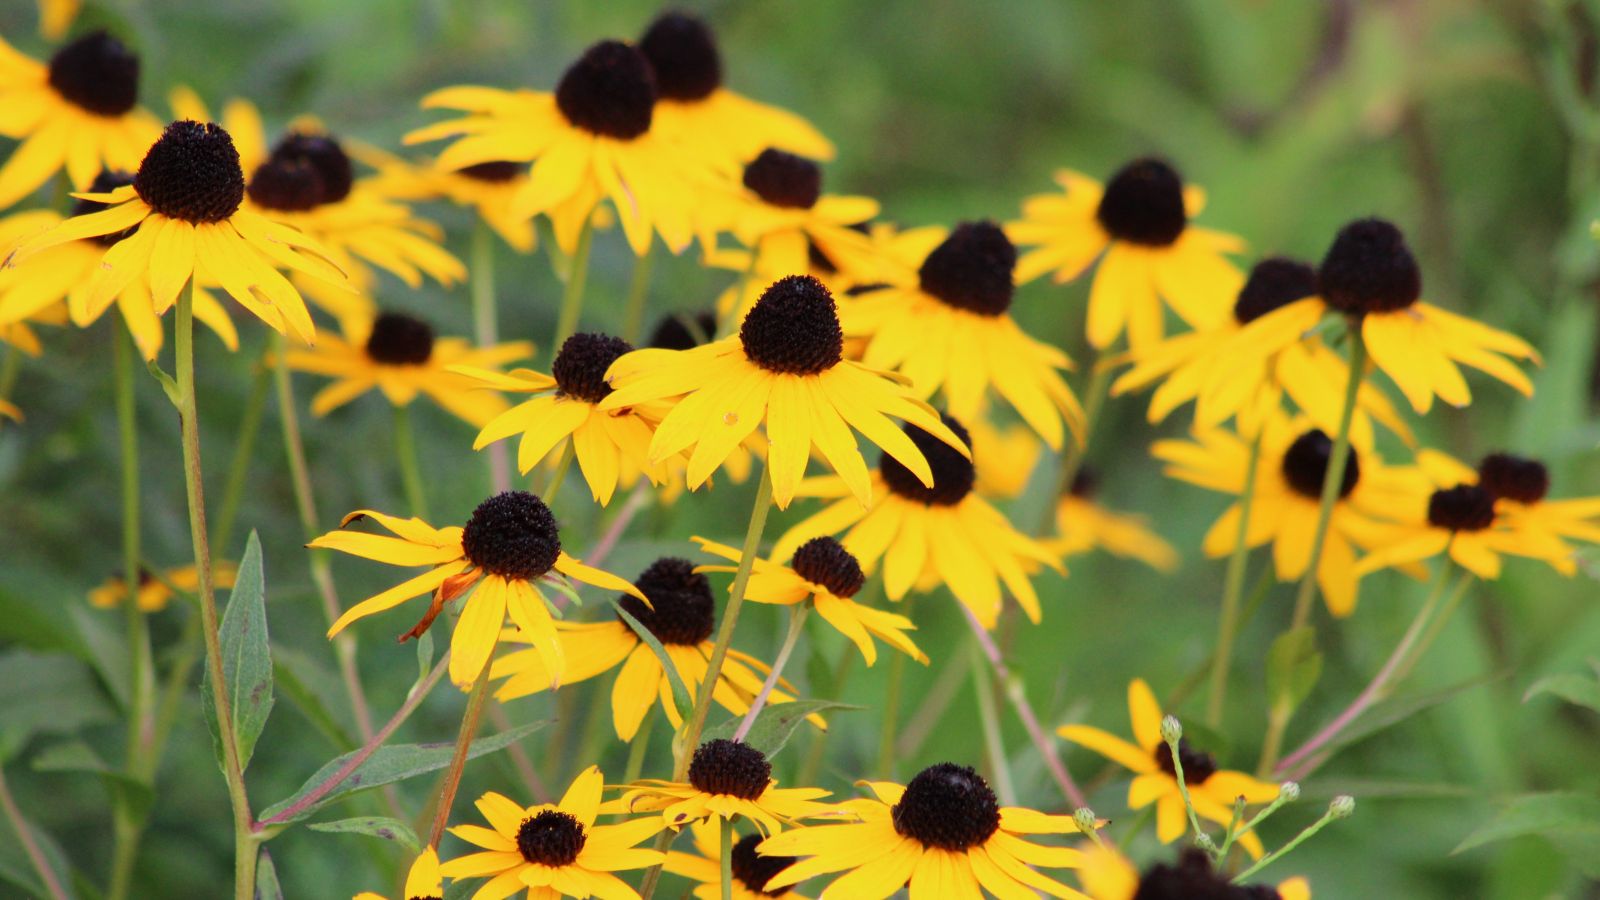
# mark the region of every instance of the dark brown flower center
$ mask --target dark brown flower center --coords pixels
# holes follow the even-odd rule
[[[1105,188],[1096,213],[1099,222],[1114,239],[1154,247],[1170,246],[1182,235],[1187,223],[1181,176],[1168,162],[1156,158],[1141,158],[1127,164],[1113,176]]]
[[[770,891],[766,890],[767,883],[777,875],[790,867],[797,861],[798,857],[766,855],[757,854],[756,847],[764,840],[760,834],[750,834],[739,839],[732,848],[731,859],[732,874],[744,887],[753,892],[770,896],[780,896],[790,890],[787,886]]]
[[[986,316],[1000,316],[1008,310],[1014,295],[1014,269],[1017,259],[1015,247],[998,225],[990,221],[959,223],[941,244],[928,254],[919,270],[920,286],[924,292],[953,307]]]
[[[1479,531],[1487,529],[1493,524],[1495,516],[1493,494],[1478,485],[1461,484],[1451,488],[1437,490],[1429,497],[1427,516],[1431,525],[1453,531]]]
[[[462,539],[464,553],[473,564],[491,574],[514,580],[533,580],[549,572],[560,555],[561,545],[556,520],[546,504],[536,495],[523,491],[507,491],[488,498],[475,509],[464,528]]]
[[[770,285],[744,319],[739,334],[747,359],[764,369],[782,374],[813,375],[830,369],[842,360],[843,336],[834,299],[826,287],[816,278],[806,275],[790,275]]]
[[[821,536],[808,541],[795,550],[790,566],[798,575],[807,581],[824,588],[837,597],[852,598],[864,584],[865,576],[858,560],[833,537]]]
[[[1535,459],[1496,452],[1483,458],[1478,468],[1480,486],[1494,498],[1503,498],[1526,504],[1538,503],[1546,496],[1550,487],[1550,478],[1548,470],[1543,463]]]
[[[367,355],[376,362],[393,365],[420,365],[427,362],[431,356],[434,343],[433,329],[424,321],[402,314],[391,312],[384,312],[375,319],[365,347]]]
[[[318,203],[335,203],[347,198],[354,184],[353,164],[337,139],[328,134],[290,132],[278,144],[269,155],[269,161],[306,166],[314,170],[322,186]]]
[[[1390,222],[1376,217],[1354,221],[1342,228],[1321,263],[1318,273],[1322,298],[1333,308],[1351,316],[1395,311],[1409,307],[1420,298],[1422,286],[1420,269],[1401,231]]]
[[[140,69],[139,59],[126,45],[103,30],[96,30],[61,47],[51,58],[48,69],[48,83],[62,97],[86,111],[103,116],[116,117],[129,113],[137,103]]]
[[[997,798],[984,779],[972,768],[946,762],[926,768],[911,779],[898,803],[892,807],[892,821],[897,834],[916,840],[925,846],[956,852],[984,844],[999,828],[1000,814]]]
[[[764,793],[771,780],[771,765],[763,753],[747,744],[718,738],[705,742],[695,752],[688,773],[689,782],[697,790],[705,793],[734,796],[746,800],[756,800]]]
[[[709,639],[715,627],[715,603],[710,584],[705,575],[693,571],[693,563],[677,557],[664,557],[654,561],[633,583],[650,601],[650,607],[628,593],[619,598],[619,605],[664,644],[696,647]]]
[[[133,184],[134,179],[131,174],[119,171],[102,170],[87,190],[91,193],[108,193],[120,187]],[[110,208],[108,204],[93,200],[77,199],[70,213],[74,216],[86,215]],[[99,236],[89,239],[103,246],[108,247],[130,236],[138,229],[136,227],[111,234]]]
[[[1318,290],[1316,272],[1312,265],[1283,257],[1273,257],[1259,261],[1252,269],[1235,302],[1234,317],[1239,324],[1243,325],[1296,301],[1316,294]]]
[[[1286,481],[1295,492],[1311,500],[1320,500],[1323,485],[1331,459],[1334,442],[1320,429],[1311,429],[1295,440],[1285,453],[1282,464],[1282,472]],[[1360,468],[1357,454],[1352,450],[1347,455],[1338,495],[1341,499],[1347,497],[1359,483]]]
[[[918,427],[907,423],[903,430],[927,461],[934,480],[933,487],[927,487],[906,467],[887,453],[880,456],[879,471],[890,491],[907,499],[928,505],[947,506],[961,502],[973,488],[976,475],[972,461],[941,440]],[[959,422],[947,415],[942,415],[942,422],[970,447],[969,434]]]
[[[1276,889],[1267,885],[1243,885],[1232,882],[1226,874],[1213,869],[1209,858],[1203,850],[1191,847],[1181,851],[1178,861],[1174,864],[1155,864],[1143,874],[1131,900],[1277,900],[1280,896]]]
[[[613,390],[605,376],[612,362],[634,349],[629,343],[619,338],[597,333],[579,333],[571,336],[564,341],[551,367],[559,393],[593,404],[604,400]]]
[[[273,156],[262,162],[251,176],[247,186],[247,192],[252,202],[263,208],[286,212],[305,212],[322,204],[325,190],[321,174],[308,160],[301,158]]]
[[[649,63],[638,50],[620,41],[608,40],[593,45],[567,70],[558,84],[555,94],[557,107],[570,124],[595,134],[630,141],[644,134],[650,129],[657,92],[654,74]]]
[[[707,342],[717,336],[717,315],[709,309],[695,313],[675,313],[662,319],[652,333],[648,345],[653,348],[677,350],[688,350]]]
[[[768,147],[744,168],[742,184],[768,204],[783,208],[809,209],[814,206],[821,195],[821,168],[815,161],[795,154]]]
[[[1185,783],[1189,785],[1202,785],[1218,770],[1215,760],[1209,753],[1197,750],[1190,746],[1185,738],[1180,738],[1178,745],[1178,760],[1182,765]],[[1169,744],[1164,741],[1156,747],[1154,753],[1155,759],[1160,769],[1169,775],[1176,777],[1176,769]]]
[[[670,11],[662,14],[653,22],[639,42],[639,50],[653,67],[660,98],[679,101],[694,101],[706,98],[720,86],[722,79],[721,59],[713,32],[703,20],[687,12]]]
[[[493,183],[503,183],[508,182],[529,171],[528,164],[509,161],[491,161],[476,164],[457,170],[457,174],[482,182]]]
[[[156,212],[164,216],[197,224],[212,223],[226,220],[237,210],[244,197],[245,182],[238,155],[230,135],[218,125],[185,120],[171,123],[147,152],[134,178],[134,186],[140,198]]]
[[[583,826],[572,814],[547,808],[521,822],[516,837],[517,849],[526,862],[558,869],[574,862],[586,844],[587,836]]]

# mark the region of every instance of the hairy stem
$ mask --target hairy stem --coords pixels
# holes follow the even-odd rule
[[[797,642],[811,607],[808,601],[791,605],[787,629],[781,648],[759,692],[752,701],[749,709],[737,728],[732,739],[737,742],[742,742],[748,734],[757,717],[766,704],[776,686]]]
[[[429,835],[429,845],[437,847],[448,822],[472,741],[477,731],[487,693],[487,688],[492,662],[492,651],[473,685],[461,723],[453,755],[444,779]]]

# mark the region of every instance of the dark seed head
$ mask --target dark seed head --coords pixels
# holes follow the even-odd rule
[[[321,203],[335,203],[347,198],[352,188],[355,176],[352,163],[340,144],[333,136],[324,134],[289,132],[270,153],[270,159],[296,164],[304,164],[314,169],[322,184]]]
[[[646,133],[651,125],[657,90],[650,64],[638,50],[620,41],[608,40],[593,45],[565,72],[556,89],[556,103],[563,116],[574,126],[600,135],[629,141]]]
[[[934,487],[928,488],[906,467],[887,453],[880,456],[879,470],[889,490],[905,498],[928,505],[955,505],[966,497],[975,484],[975,470],[972,462],[941,440],[916,426],[908,423],[902,428],[927,461],[934,479]],[[942,422],[970,447],[970,438],[965,428],[953,418],[943,414]]]
[[[1008,311],[1014,292],[1014,271],[1017,255],[1014,245],[994,221],[985,221],[959,223],[943,242],[926,257],[919,270],[920,284],[923,291],[951,306],[981,315],[998,316]]]
[[[51,59],[48,69],[48,83],[62,97],[86,111],[103,116],[116,117],[128,113],[137,103],[140,69],[139,59],[126,45],[103,30],[97,30],[75,40],[59,49]]]
[[[714,338],[717,332],[717,317],[713,310],[704,310],[697,313],[676,313],[663,318],[652,332],[648,346],[661,349],[682,350],[691,349]]]
[[[495,495],[480,503],[465,525],[462,541],[464,553],[473,564],[491,574],[514,580],[531,580],[543,576],[553,567],[561,551],[558,527],[553,514],[539,496],[523,491],[507,491]]]
[[[731,867],[733,876],[749,891],[770,896],[780,896],[790,890],[787,886],[767,892],[766,885],[770,880],[796,862],[798,857],[762,855],[757,853],[756,848],[764,839],[760,834],[749,834],[734,843],[731,854]]]
[[[940,763],[925,769],[912,778],[900,800],[891,810],[894,829],[901,835],[916,840],[925,846],[958,852],[983,844],[999,829],[1000,815],[997,798],[984,779],[972,768],[949,763]]]
[[[293,212],[309,211],[322,203],[325,191],[321,175],[309,161],[302,158],[271,156],[259,165],[249,179],[247,192],[252,202],[261,207],[278,211]]]
[[[749,361],[771,372],[801,375],[818,374],[831,368],[842,360],[843,336],[834,299],[828,289],[817,278],[807,275],[791,275],[778,280],[768,287],[744,319],[740,329],[740,340]]]
[[[1185,738],[1180,738],[1178,760],[1182,765],[1186,785],[1201,785],[1215,774],[1218,768],[1214,759],[1210,754],[1197,750],[1190,746]],[[1176,772],[1170,747],[1164,740],[1155,750],[1155,758],[1161,770],[1175,777]]]
[[[1181,176],[1168,162],[1157,158],[1141,158],[1127,164],[1113,176],[1104,191],[1097,209],[1097,220],[1113,238],[1131,243],[1155,247],[1170,246],[1181,236],[1187,223]]]
[[[669,11],[660,15],[651,25],[639,42],[639,50],[653,67],[660,98],[679,101],[703,100],[720,86],[722,78],[720,54],[712,31],[702,19],[684,11]]]
[[[1461,484],[1451,488],[1436,490],[1430,497],[1428,505],[1428,520],[1433,526],[1454,531],[1479,531],[1487,529],[1493,524],[1495,516],[1494,506],[1495,498],[1489,491],[1478,485]]]
[[[379,315],[374,322],[365,347],[366,354],[376,362],[392,365],[420,365],[427,362],[433,349],[434,335],[432,328],[424,321],[400,313],[386,312]]]
[[[1275,900],[1280,896],[1275,889],[1265,885],[1242,885],[1233,883],[1226,874],[1214,870],[1206,853],[1198,848],[1190,847],[1182,850],[1176,864],[1156,864],[1146,871],[1141,878],[1132,900]]]
[[[1075,475],[1068,491],[1070,495],[1091,501],[1099,491],[1100,475],[1097,470],[1087,465],[1083,465]]]
[[[131,174],[120,171],[102,170],[88,188],[89,193],[108,193],[118,188],[133,184],[134,179]],[[76,216],[86,215],[110,208],[108,204],[93,200],[77,199],[70,214]],[[111,234],[100,236],[90,239],[101,245],[108,247],[131,235],[138,229],[134,228]]]
[[[237,210],[244,197],[245,182],[237,151],[229,134],[218,125],[184,120],[171,123],[147,152],[135,176],[134,185],[139,197],[156,212],[164,216],[196,224],[213,223],[227,219]]]
[[[664,644],[697,646],[709,639],[715,627],[715,603],[709,581],[704,574],[694,573],[694,564],[681,558],[664,557],[655,561],[635,579],[635,586],[650,599],[650,607],[631,595],[625,594],[619,598],[620,606]]]
[[[799,155],[768,147],[744,168],[742,180],[744,186],[756,194],[767,204],[784,208],[808,209],[815,205],[821,194],[821,168],[815,161]]]
[[[696,750],[689,768],[688,777],[690,784],[700,792],[733,796],[746,800],[757,800],[764,792],[771,781],[771,765],[763,753],[747,744],[719,738],[705,742]]]
[[[1333,308],[1348,315],[1389,312],[1407,308],[1420,298],[1422,286],[1420,269],[1401,231],[1390,222],[1376,217],[1354,221],[1342,228],[1321,263],[1318,273],[1322,298]]]
[[[1306,498],[1320,501],[1323,484],[1332,455],[1333,442],[1321,429],[1311,429],[1295,440],[1285,453],[1282,464],[1283,476],[1293,490]],[[1338,495],[1341,499],[1348,496],[1359,483],[1360,468],[1357,454],[1353,450],[1348,453]]]
[[[1538,503],[1547,495],[1550,485],[1549,472],[1542,462],[1535,459],[1496,452],[1483,458],[1478,468],[1480,486],[1495,498],[1503,498],[1526,504]]]
[[[795,550],[791,563],[793,570],[805,580],[825,588],[835,596],[845,598],[853,597],[863,585],[865,577],[858,559],[833,538],[825,536],[811,539]]]
[[[571,814],[555,809],[545,809],[521,822],[516,837],[517,848],[526,862],[556,868],[567,866],[574,862],[586,844],[587,836],[583,825]]]
[[[612,388],[605,378],[606,372],[615,360],[634,349],[629,343],[619,338],[597,333],[578,333],[569,337],[564,341],[552,366],[552,374],[556,381],[559,393],[590,403],[598,403],[612,393]]]
[[[1316,270],[1307,263],[1282,257],[1270,257],[1256,263],[1239,293],[1234,306],[1234,317],[1239,324],[1243,325],[1298,300],[1315,295],[1318,291]]]
[[[490,161],[476,164],[457,170],[457,174],[482,182],[493,183],[503,183],[508,182],[529,171],[528,164],[509,161]]]

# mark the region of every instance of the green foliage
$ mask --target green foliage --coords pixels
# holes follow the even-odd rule
[[[363,816],[324,822],[312,823],[307,826],[310,830],[327,833],[349,833],[370,835],[400,844],[409,854],[416,855],[422,851],[423,845],[409,824],[391,817],[373,816]]]
[[[224,682],[227,686],[229,710],[238,747],[241,768],[248,768],[256,744],[274,704],[272,658],[266,618],[266,594],[259,537],[252,531],[238,569],[235,586],[229,598],[220,626]],[[201,692],[219,768],[224,766],[221,738],[215,724],[216,714],[209,681],[204,681]]]
[[[786,703],[765,705],[757,715],[743,741],[760,751],[770,759],[785,746],[798,728],[811,716],[834,710],[858,710],[862,707],[833,701],[801,699]],[[718,738],[731,739],[742,722],[743,717],[734,717],[714,726],[707,727],[702,735],[702,742]]]

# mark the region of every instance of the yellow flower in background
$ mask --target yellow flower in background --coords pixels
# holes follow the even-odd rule
[[[198,590],[198,573],[193,564],[165,570],[158,576],[142,568],[135,595],[137,607],[144,612],[157,612],[165,609],[175,595],[174,589],[192,594]],[[94,607],[106,609],[119,607],[126,602],[128,595],[123,577],[110,577],[88,593],[88,601]],[[232,589],[237,573],[236,566],[229,562],[217,561],[212,565],[214,586],[220,589]]]
[[[853,814],[858,821],[800,827],[769,838],[756,847],[760,856],[805,857],[772,875],[766,884],[769,892],[820,875],[845,872],[829,884],[822,896],[869,900],[882,900],[909,886],[910,900],[981,900],[985,891],[1002,898],[1034,897],[1040,891],[1055,897],[1076,897],[1078,892],[1038,872],[1038,868],[1077,867],[1083,856],[1077,849],[1040,845],[1027,839],[1033,835],[1075,833],[1076,826],[1071,816],[1052,816],[1021,807],[1001,807],[992,789],[972,768],[942,762],[923,770],[904,786],[888,782],[863,782],[874,797],[844,801],[840,810]]]
[[[1383,219],[1371,218],[1354,221],[1341,229],[1318,269],[1319,295],[1294,302],[1246,325],[1229,347],[1237,366],[1247,365],[1251,355],[1265,357],[1303,340],[1330,310],[1344,315],[1350,328],[1359,329],[1372,362],[1390,378],[1420,415],[1429,411],[1436,397],[1457,408],[1470,404],[1472,395],[1460,367],[1476,368],[1530,397],[1534,387],[1513,360],[1540,361],[1537,352],[1522,339],[1422,301],[1421,270],[1399,229]]]
[[[1026,334],[1009,315],[1014,289],[1015,248],[1000,228],[989,222],[968,222],[955,227],[917,263],[914,279],[897,280],[880,290],[866,290],[847,305],[841,317],[847,336],[865,339],[862,361],[867,367],[896,370],[909,379],[917,395],[927,398],[939,391],[951,415],[966,422],[980,416],[990,391],[1006,401],[1053,449],[1063,446],[1063,424],[1081,437],[1084,410],[1059,372],[1072,364],[1065,353]]]
[[[230,134],[216,125],[184,120],[170,124],[140,163],[132,184],[104,193],[82,193],[79,198],[108,205],[106,209],[72,217],[12,250],[5,264],[19,265],[32,255],[64,243],[111,235],[126,235],[105,250],[87,288],[81,318],[92,320],[136,280],[148,279],[153,312],[159,316],[172,306],[192,277],[202,283],[219,284],[234,299],[269,326],[311,344],[315,330],[300,293],[275,267],[280,266],[337,281],[343,274],[325,260],[322,248],[299,232],[242,207],[246,184]]]
[[[658,702],[675,729],[681,726],[686,710],[678,710],[670,681],[654,651],[618,616],[590,623],[556,622],[555,627],[562,651],[558,678],[552,678],[546,654],[537,648],[536,635],[511,630],[501,635],[504,645],[536,645],[531,649],[510,649],[494,661],[490,677],[505,680],[494,694],[501,702],[592,678],[621,666],[611,688],[612,723],[620,740],[632,741],[651,706]],[[716,620],[715,604],[709,581],[685,559],[663,556],[638,575],[635,585],[648,599],[648,604],[628,595],[619,604],[659,641],[691,694],[697,694],[707,672]],[[771,669],[756,658],[730,647],[711,698],[735,716],[745,715]],[[767,701],[772,704],[794,701],[794,694],[775,688]],[[811,717],[820,727],[821,717]]]
[[[877,655],[874,636],[925,665],[930,661],[905,632],[916,629],[908,618],[861,604],[852,599],[866,581],[860,562],[834,538],[825,536],[811,539],[796,549],[788,567],[773,560],[755,559],[744,597],[751,602],[786,605],[810,602],[820,616],[857,646],[869,667],[875,663]],[[692,539],[704,551],[737,563],[742,555],[738,549],[697,537]],[[700,566],[696,571],[734,573],[737,565]]]
[[[814,537],[844,532],[842,543],[870,572],[882,564],[886,596],[897,601],[913,589],[924,594],[943,584],[985,628],[993,628],[999,618],[1003,584],[1034,623],[1040,621],[1042,609],[1028,574],[1044,565],[1061,572],[1060,559],[1043,545],[1016,530],[1003,514],[973,491],[976,475],[972,461],[914,425],[907,425],[904,434],[924,455],[933,471],[932,485],[925,485],[897,460],[885,454],[873,476],[874,505],[864,510],[840,478],[825,477],[807,481],[800,493],[835,501],[789,529],[777,541],[772,557],[780,559],[793,555],[804,542]],[[965,442],[967,430],[953,418],[944,417],[943,425]]]
[[[817,801],[831,792],[818,788],[779,788],[766,755],[749,744],[719,738],[706,741],[696,748],[690,764],[686,784],[649,778],[624,787],[622,795],[601,807],[604,813],[660,812],[664,827],[679,828],[693,822],[722,819],[726,828],[738,816],[754,824],[763,835],[781,831],[785,823],[832,813],[834,806]]]
[[[405,139],[408,144],[451,138],[457,139],[439,155],[439,165],[451,171],[491,162],[531,163],[531,176],[513,201],[513,214],[528,218],[542,213],[550,219],[559,247],[569,255],[576,251],[580,235],[603,199],[611,201],[635,255],[645,254],[655,232],[676,253],[691,242],[690,213],[697,200],[694,187],[704,176],[703,165],[652,127],[658,92],[649,62],[634,48],[617,40],[594,44],[565,72],[553,93],[465,86],[437,90],[422,100],[424,108],[454,109],[467,115],[410,132]]]
[[[1136,773],[1129,789],[1128,804],[1134,811],[1156,803],[1157,837],[1163,843],[1170,843],[1189,830],[1186,809],[1176,779],[1176,768],[1170,747],[1161,737],[1162,710],[1147,682],[1135,678],[1128,687],[1128,703],[1134,744],[1101,729],[1079,724],[1060,726],[1058,735],[1103,756]],[[1279,786],[1257,780],[1241,772],[1219,769],[1213,757],[1190,746],[1186,738],[1180,739],[1178,753],[1190,799],[1199,817],[1229,827],[1236,798],[1243,796],[1251,805],[1273,801],[1279,794]],[[1255,859],[1263,854],[1261,839],[1251,831],[1239,836],[1238,843]]]
[[[14,205],[64,169],[73,187],[82,190],[103,170],[133,170],[161,131],[156,119],[137,105],[141,61],[125,44],[101,30],[83,36],[59,48],[46,65],[21,54],[0,38],[0,135],[21,141],[0,171],[0,209]]]
[[[975,489],[984,496],[1008,500],[1022,496],[1045,448],[1042,441],[1028,426],[1017,424],[998,427],[984,414],[967,422],[970,438],[976,477]]]
[[[531,218],[514,214],[515,198],[530,178],[526,164],[501,160],[481,163],[453,171],[441,168],[432,160],[411,162],[373,147],[351,142],[346,146],[352,157],[374,168],[377,172],[367,181],[375,192],[391,199],[418,202],[443,198],[458,206],[471,209],[511,247],[521,253],[530,253],[536,247],[536,233]]]
[[[444,894],[439,860],[435,849],[429,846],[413,861],[406,878],[400,900],[428,900],[428,898],[442,898]],[[372,892],[363,892],[356,895],[352,900],[387,900],[380,895]]]
[[[648,453],[656,423],[666,411],[663,404],[655,403],[608,410],[601,405],[613,392],[606,375],[609,366],[634,348],[622,339],[598,333],[579,333],[566,338],[552,365],[552,376],[522,368],[505,374],[470,366],[458,366],[452,371],[477,383],[480,387],[537,395],[503,412],[483,426],[473,445],[474,450],[519,434],[518,467],[525,474],[570,439],[575,458],[596,502],[607,506],[619,484],[631,484],[642,475],[659,485],[668,477],[665,464],[651,460]]]
[[[352,320],[344,337],[325,334],[316,347],[287,350],[284,361],[291,369],[336,378],[313,398],[311,409],[319,417],[371,390],[380,390],[393,406],[406,407],[420,394],[425,394],[450,413],[480,428],[509,407],[501,396],[481,389],[481,382],[451,370],[458,364],[489,368],[530,356],[534,347],[527,341],[512,342],[480,349],[464,338],[436,338],[431,326],[416,317],[386,311],[372,320]]]
[[[1496,499],[1496,514],[1514,531],[1543,538],[1600,543],[1600,496],[1554,499],[1548,497],[1552,479],[1547,468],[1540,460],[1506,453],[1492,453],[1481,459],[1475,472],[1476,482]],[[1571,575],[1576,572],[1576,553],[1569,557],[1546,559],[1561,573]],[[1458,483],[1469,479],[1458,475]],[[1426,464],[1419,453],[1419,464]]]
[[[740,836],[735,832],[732,847],[731,871],[733,880],[731,896],[736,900],[807,900],[806,896],[787,888],[767,889],[768,881],[796,861],[791,857],[761,855],[756,849],[765,837],[760,832],[754,832]],[[707,820],[693,822],[689,827],[695,853],[673,850],[668,852],[664,870],[694,881],[693,896],[700,900],[718,900],[722,897],[721,852],[718,827]]]
[[[340,529],[317,537],[307,546],[328,549],[391,565],[412,567],[431,566],[429,570],[348,608],[328,630],[329,639],[360,618],[380,613],[425,593],[432,593],[431,605],[420,621],[400,638],[420,637],[447,603],[475,589],[465,602],[451,639],[450,676],[457,685],[470,687],[491,657],[507,617],[535,644],[550,670],[562,669],[562,652],[548,603],[537,583],[553,579],[552,572],[608,590],[624,591],[644,599],[639,590],[623,579],[585,565],[563,551],[555,518],[541,498],[524,491],[507,491],[488,498],[476,508],[464,527],[435,528],[417,518],[402,519],[366,509],[352,512],[342,520]],[[373,519],[395,537],[342,530],[363,517]]]
[[[1142,876],[1129,860],[1109,846],[1092,845],[1084,848],[1082,862],[1077,871],[1080,883],[1091,900],[1136,900],[1140,897],[1273,897],[1277,900],[1311,900],[1309,882],[1303,877],[1288,878],[1273,889],[1258,885],[1239,885],[1230,878],[1228,873],[1214,870],[1208,856],[1197,848],[1184,848],[1175,864],[1158,863],[1150,867]]]
[[[64,36],[81,8],[81,0],[38,0],[41,36],[49,40],[58,40]]]
[[[639,895],[614,872],[646,868],[663,862],[663,853],[635,846],[661,830],[660,820],[652,815],[612,825],[596,825],[604,779],[598,766],[591,766],[576,778],[557,804],[540,804],[524,807],[497,792],[485,792],[475,804],[491,828],[464,824],[449,828],[451,834],[483,850],[445,861],[440,867],[441,874],[454,880],[489,877],[473,896],[480,898],[504,898],[526,889],[528,900],[552,900],[563,897],[635,898]]]
[[[713,34],[704,20],[683,11],[667,11],[654,20],[638,43],[639,50],[650,63],[657,91],[655,129],[668,140],[687,146],[695,155],[713,165],[735,170],[769,146],[815,159],[833,159],[834,145],[802,117],[780,108],[755,101],[724,87],[722,60]]]
[[[834,300],[818,279],[792,275],[772,284],[745,318],[737,334],[685,351],[646,349],[627,354],[613,364],[608,376],[616,390],[598,405],[602,411],[659,401],[676,401],[656,430],[649,449],[650,460],[658,462],[692,448],[686,474],[689,488],[698,488],[758,426],[765,424],[768,443],[767,471],[779,509],[789,506],[815,448],[863,506],[872,498],[871,479],[851,428],[898,460],[921,484],[932,486],[934,478],[922,451],[896,427],[891,417],[913,423],[966,455],[966,445],[940,421],[937,413],[892,376],[843,358],[843,337]]]
[[[1100,504],[1096,498],[1097,476],[1093,469],[1085,467],[1079,470],[1067,492],[1058,499],[1055,511],[1056,536],[1043,542],[1047,548],[1065,558],[1090,552],[1098,549],[1119,557],[1135,559],[1161,572],[1173,572],[1180,560],[1177,551],[1149,527],[1149,517],[1114,511]]]
[[[1138,351],[1159,341],[1165,332],[1163,302],[1194,330],[1212,328],[1226,315],[1244,279],[1225,255],[1241,253],[1246,245],[1235,236],[1190,224],[1204,207],[1204,191],[1184,184],[1178,172],[1163,159],[1141,158],[1124,165],[1105,186],[1080,173],[1062,169],[1055,177],[1065,193],[1034,196],[1023,203],[1021,219],[1006,226],[1011,237],[1019,246],[1032,247],[1017,263],[1017,280],[1024,283],[1052,271],[1058,284],[1076,278],[1098,259],[1088,301],[1087,336],[1092,346],[1104,350],[1126,331],[1129,348]]]

